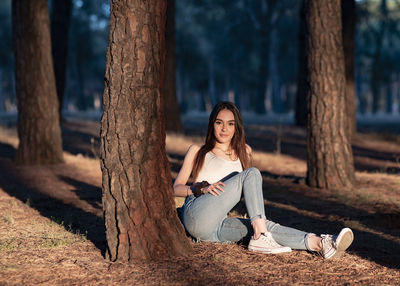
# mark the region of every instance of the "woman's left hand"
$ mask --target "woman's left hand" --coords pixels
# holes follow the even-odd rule
[[[204,194],[209,193],[214,196],[218,196],[221,194],[219,193],[224,191],[223,188],[226,185],[223,182],[219,181],[219,182],[211,184],[209,186],[202,188],[202,193]]]

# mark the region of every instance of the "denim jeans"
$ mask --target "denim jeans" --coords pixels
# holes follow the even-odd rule
[[[182,220],[187,232],[196,239],[204,241],[219,242],[236,242],[253,234],[251,223],[258,218],[265,218],[264,201],[262,191],[262,178],[258,169],[252,167],[241,172],[234,174],[223,180],[225,184],[224,191],[218,196],[214,196],[210,194],[205,194],[197,198],[192,195],[187,197],[184,204]],[[293,228],[285,227],[266,219],[267,228],[271,233],[276,242],[284,246],[288,246],[294,249],[310,250],[307,244],[308,237],[310,234]],[[227,214],[241,200],[242,192],[244,197],[246,208],[250,219],[234,218],[228,218]]]

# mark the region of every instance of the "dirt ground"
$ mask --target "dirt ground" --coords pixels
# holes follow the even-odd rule
[[[105,237],[101,201],[101,173],[98,160],[99,126],[97,122],[70,120],[63,125],[64,154],[66,163],[54,166],[34,167],[17,167],[12,160],[18,143],[14,127],[0,127],[0,285],[280,285],[329,284],[400,285],[400,135],[364,132],[355,138],[353,146],[358,186],[350,190],[320,190],[307,187],[304,181],[306,169],[306,135],[303,129],[287,126],[271,126],[253,125],[247,126],[249,144],[253,147],[255,165],[262,171],[266,213],[270,219],[285,225],[316,233],[335,233],[345,226],[353,228],[356,240],[341,259],[325,261],[319,256],[303,251],[293,251],[287,254],[269,255],[250,253],[243,244],[192,243],[193,252],[190,256],[175,258],[149,263],[134,262],[126,264],[108,262],[103,256],[105,249]],[[172,175],[176,176],[188,146],[193,143],[201,143],[203,133],[196,129],[189,129],[185,136],[167,135],[167,151],[171,164]],[[244,203],[238,203],[231,215],[245,216]],[[183,200],[177,199],[178,206]]]

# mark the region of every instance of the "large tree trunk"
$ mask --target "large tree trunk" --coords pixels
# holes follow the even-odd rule
[[[166,49],[165,72],[164,82],[163,89],[163,95],[165,99],[165,114],[166,130],[177,133],[182,133],[183,129],[181,121],[180,110],[176,94],[176,64],[175,41],[175,0],[168,0],[167,3],[166,35]]]
[[[111,7],[109,46],[107,54],[107,65],[105,78],[104,107],[101,130],[103,186],[103,205],[105,220],[107,243],[106,256],[112,261],[126,261],[159,259],[168,256],[186,254],[190,249],[190,244],[178,219],[172,195],[171,179],[168,162],[165,151],[165,136],[163,110],[164,100],[160,93],[163,81],[165,49],[164,37],[166,1],[157,0],[143,1],[113,1]]]
[[[342,22],[342,31],[345,65],[345,74],[346,78],[345,93],[345,105],[348,122],[347,130],[350,143],[352,138],[356,132],[356,105],[355,86],[354,63],[355,34],[356,16],[356,11],[355,0],[341,0]]]
[[[54,65],[54,70],[56,82],[56,86],[59,104],[59,110],[60,122],[61,120],[65,86],[66,78],[66,66],[68,50],[68,42],[69,30],[72,7],[72,0],[65,0],[59,1],[52,1],[51,33],[52,45],[52,50]]]
[[[352,150],[346,133],[347,119],[345,105],[345,73],[343,47],[342,42],[341,11],[340,0],[327,1],[323,0],[307,0],[307,41],[309,84],[310,88],[308,92],[308,136],[307,181],[309,185],[315,187],[332,189],[352,186],[355,181],[354,168]]]
[[[38,0],[34,1],[24,0],[13,0],[12,5],[13,27],[13,36],[15,67],[16,91],[18,106],[18,133],[20,142],[16,155],[16,162],[24,165],[63,163],[61,133],[59,125],[58,104],[51,51],[50,28],[47,0]]]
[[[297,90],[296,98],[295,115],[295,122],[296,126],[307,126],[307,93],[308,89],[307,74],[307,57],[305,37],[306,31],[306,13],[305,0],[302,0],[299,16],[298,45],[298,67]]]

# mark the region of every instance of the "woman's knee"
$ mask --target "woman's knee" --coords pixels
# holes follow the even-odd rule
[[[216,223],[210,220],[204,220],[199,218],[195,218],[189,214],[187,213],[184,217],[184,224],[185,228],[192,237],[202,240],[207,241],[211,240],[211,238],[216,228]]]
[[[248,236],[251,229],[252,229],[251,224],[248,219],[230,218],[226,218],[223,222],[221,226],[218,231],[218,239],[223,242],[226,241],[237,242]]]
[[[259,181],[262,181],[262,177],[261,173],[258,169],[254,167],[250,167],[250,168],[245,170],[245,180],[247,179]]]
[[[255,167],[249,167],[251,168],[247,169],[248,173],[257,177],[261,177],[261,172]]]

